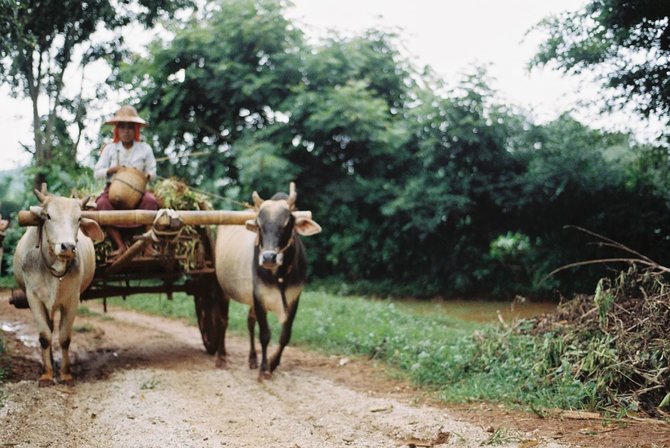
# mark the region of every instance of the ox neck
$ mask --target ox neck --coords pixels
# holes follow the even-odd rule
[[[286,278],[290,275],[293,270],[293,262],[295,258],[295,247],[292,240],[291,243],[282,249],[282,253],[284,254],[284,262],[274,273],[273,271],[273,276],[282,289],[286,289]],[[293,237],[290,239],[293,240]]]

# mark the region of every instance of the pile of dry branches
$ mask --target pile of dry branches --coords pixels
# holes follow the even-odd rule
[[[577,297],[560,305],[555,313],[534,319],[531,332],[537,334],[553,333],[563,341],[560,357],[571,365],[572,373],[583,381],[590,381],[594,383],[599,406],[614,406],[620,409],[640,410],[656,417],[668,416],[670,408],[670,283],[666,280],[668,269],[618,243],[592,233],[606,242],[604,244],[635,254],[633,258],[627,259],[629,266],[628,270],[622,271],[614,278],[604,278],[599,281],[594,295]]]

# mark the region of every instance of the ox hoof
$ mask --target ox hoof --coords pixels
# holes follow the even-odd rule
[[[226,368],[227,366],[227,361],[225,357],[217,357],[215,362],[215,366],[218,368]]]
[[[270,364],[270,372],[274,372],[278,366],[279,366],[280,362],[278,359],[272,358]]]
[[[257,359],[253,358],[250,358],[249,361],[249,368],[253,370],[258,368],[258,363]]]
[[[45,378],[40,378],[38,382],[38,386],[41,387],[47,387],[55,385],[55,383],[53,379]]]
[[[74,386],[75,382],[74,383],[74,378],[70,375],[64,375],[66,376],[62,376],[59,382],[59,384],[65,385],[68,386]]]
[[[261,371],[260,373],[259,371],[258,382],[261,382],[265,380],[270,380],[272,377],[272,373],[268,371]]]

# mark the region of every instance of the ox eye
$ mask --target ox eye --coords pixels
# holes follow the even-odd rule
[[[47,219],[50,220],[51,220],[51,218],[50,214],[47,213],[46,216]]]

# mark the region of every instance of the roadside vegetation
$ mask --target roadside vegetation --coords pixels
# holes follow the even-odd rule
[[[13,276],[3,276],[5,277],[0,277],[0,288],[11,288],[16,287],[16,284],[14,279]]]
[[[481,323],[462,320],[443,313],[427,313],[413,310],[393,301],[351,296],[339,296],[325,291],[309,290],[303,294],[294,327],[292,344],[339,356],[359,356],[380,361],[394,372],[433,393],[446,402],[491,401],[524,408],[542,414],[548,409],[580,409],[604,412],[614,417],[622,416],[629,412],[646,411],[652,416],[664,393],[670,392],[667,385],[654,388],[654,403],[647,401],[642,403],[632,389],[623,387],[618,372],[625,377],[627,365],[619,356],[612,335],[605,331],[575,328],[574,333],[564,319],[561,329],[547,324],[551,316],[517,321]],[[178,293],[171,302],[163,296],[135,296],[127,300],[113,299],[112,304],[175,318],[185,318],[195,326],[194,306],[190,297]],[[246,335],[246,308],[231,301],[230,314],[230,329],[237,334]],[[660,351],[658,345],[650,344],[650,350],[638,352],[638,358],[653,359],[659,369],[656,373],[663,375],[663,356],[667,362],[668,350]],[[597,306],[592,297],[579,299],[586,309]],[[275,335],[280,327],[272,320]],[[541,322],[545,330],[537,330]]]
[[[670,407],[670,381],[667,374],[670,357],[670,342],[667,338],[667,329],[670,324],[670,289],[659,273],[631,269],[613,278],[606,278],[599,282],[594,295],[583,295],[560,304],[554,312],[527,319],[478,322],[457,317],[458,312],[446,312],[437,305],[424,302],[415,307],[403,301],[337,294],[314,286],[303,293],[297,318],[294,323],[291,344],[341,357],[361,357],[379,362],[388,368],[389,375],[399,375],[446,402],[490,401],[527,409],[542,415],[553,409],[578,409],[602,412],[615,418],[638,412],[657,418],[667,418]],[[196,327],[195,309],[192,297],[178,292],[171,301],[164,295],[150,294],[108,299],[110,305],[187,321]],[[229,330],[246,337],[247,307],[231,301]],[[278,334],[280,327],[272,316],[270,320],[273,333]],[[79,309],[80,314],[92,314],[85,302]],[[511,304],[499,301],[499,309],[503,310]],[[0,339],[0,360],[4,355]],[[2,284],[12,284],[4,278]]]

